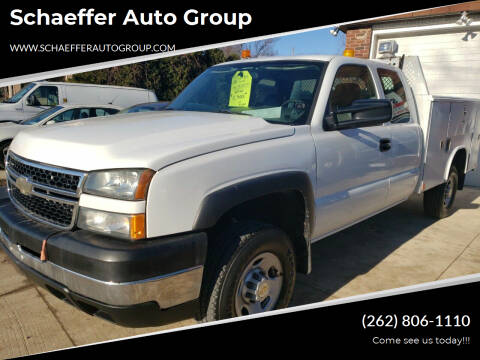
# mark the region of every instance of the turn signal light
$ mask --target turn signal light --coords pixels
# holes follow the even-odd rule
[[[130,239],[135,240],[144,239],[146,235],[145,234],[145,214],[134,214],[136,215],[132,215],[129,219],[130,223]]]
[[[146,197],[149,185],[152,178],[155,173],[152,169],[147,169],[141,174],[136,191],[135,192],[135,200],[141,200],[146,199]]]

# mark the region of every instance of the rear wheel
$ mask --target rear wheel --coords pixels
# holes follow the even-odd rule
[[[450,170],[449,176],[446,182],[429,190],[424,193],[424,210],[427,215],[439,218],[444,218],[451,214],[452,209],[458,187],[458,172],[455,166],[452,166]]]
[[[295,259],[293,247],[286,233],[280,229],[271,225],[253,222],[233,223],[214,238],[209,246],[209,251],[200,301],[201,307],[200,319],[204,321],[213,321],[238,316],[254,314],[276,309],[287,307],[292,297],[296,274],[295,269]]]

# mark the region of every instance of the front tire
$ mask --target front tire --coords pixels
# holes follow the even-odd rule
[[[450,215],[452,211],[453,205],[458,187],[458,172],[455,166],[452,165],[448,178],[446,182],[429,190],[424,193],[424,210],[425,214],[439,219],[444,218]]]
[[[10,145],[12,140],[8,140],[0,143],[0,169],[4,170],[5,168],[5,151],[7,151]]]
[[[285,232],[278,228],[271,225],[254,222],[233,223],[215,236],[209,245],[209,251],[200,300],[200,320],[211,321],[263,312],[287,307],[292,297],[296,276],[294,251],[290,240]]]

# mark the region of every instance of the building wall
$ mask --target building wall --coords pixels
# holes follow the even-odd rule
[[[4,99],[9,98],[21,90],[21,85],[19,84],[15,85],[13,85],[7,86],[2,88],[2,93],[1,91],[0,96],[4,98]]]
[[[362,58],[369,58],[371,44],[372,32],[372,27],[366,27],[368,28],[351,29],[346,32],[346,49],[354,49],[355,57]]]

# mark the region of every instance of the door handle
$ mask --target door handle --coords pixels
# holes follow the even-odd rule
[[[452,141],[451,142],[451,138],[447,138],[446,140],[446,144],[445,151],[448,152],[450,150]]]
[[[379,145],[379,149],[382,153],[383,152],[387,151],[391,149],[391,139],[385,138],[381,139],[380,140]]]

